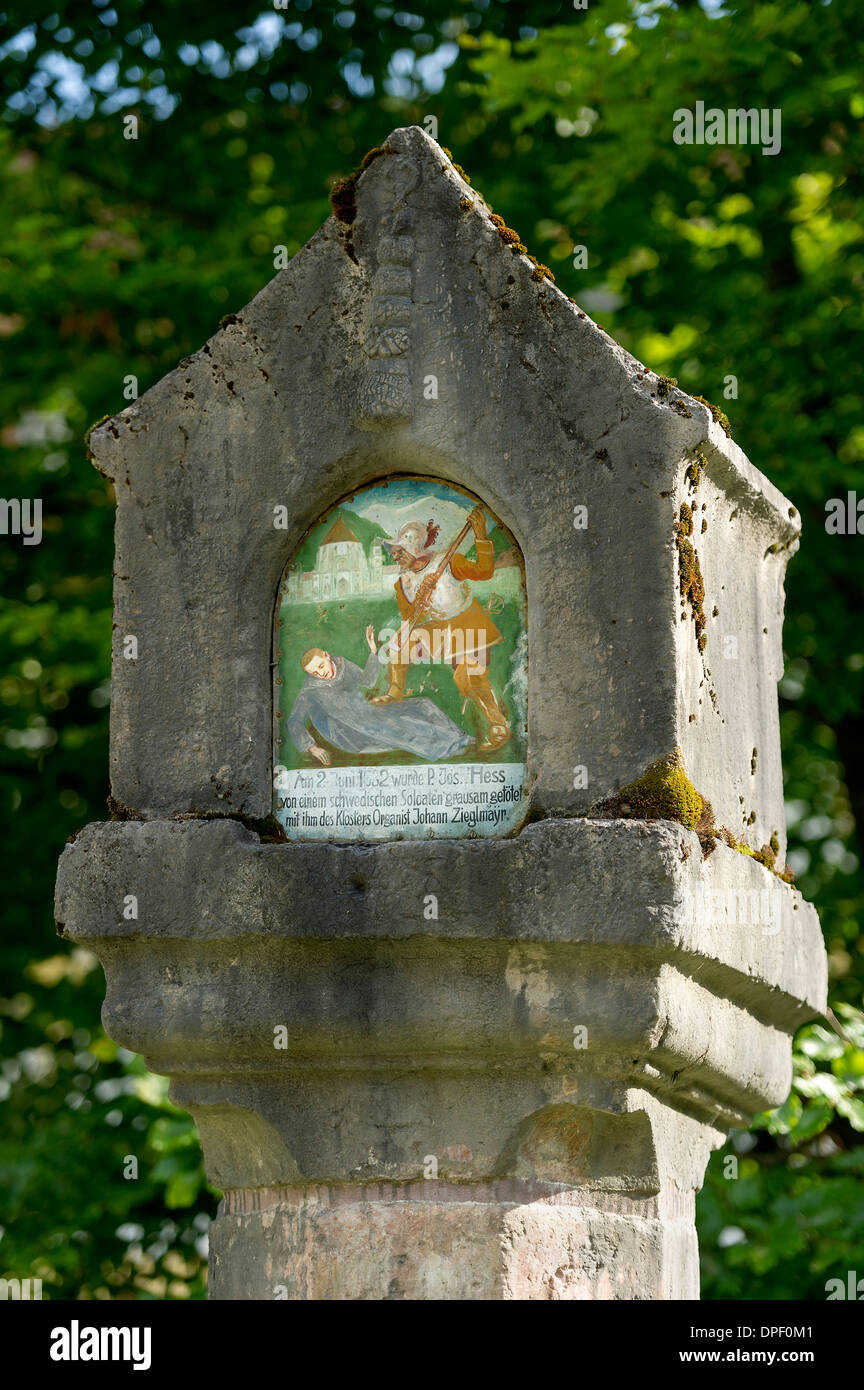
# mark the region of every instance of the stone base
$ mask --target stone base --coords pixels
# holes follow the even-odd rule
[[[66,938],[97,952],[106,972],[105,1026],[113,1038],[171,1080],[171,1097],[198,1123],[209,1180],[227,1195],[212,1235],[211,1296],[223,1299],[690,1299],[699,1287],[693,1203],[709,1157],[731,1127],[786,1098],[791,1078],[790,1033],[825,1006],[825,960],[818,918],[793,889],[723,843],[705,860],[697,835],[669,822],[541,820],[509,840],[348,845],[265,843],[235,820],[114,822],[86,828],[62,856],[56,915]],[[130,921],[117,908],[132,889],[143,909]],[[431,890],[443,908],[429,924],[419,908]]]
[[[433,1180],[408,1184],[383,1183],[228,1191],[210,1233],[210,1297],[219,1300],[573,1300],[698,1299],[698,1257],[691,1198],[676,1212],[674,1203],[599,1193],[554,1192],[542,1184],[512,1180],[483,1184],[455,1184]]]

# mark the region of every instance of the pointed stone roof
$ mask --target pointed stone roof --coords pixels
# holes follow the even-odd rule
[[[799,536],[799,515],[726,434],[707,407],[632,357],[555,284],[424,130],[396,129],[334,198],[335,213],[248,305],[227,316],[208,342],[135,402],[90,433],[95,466],[114,483],[116,497],[115,634],[136,634],[143,657],[135,663],[115,650],[112,691],[112,795],[131,815],[240,814],[263,819],[271,810],[272,692],[262,687],[273,633],[273,599],[302,540],[338,503],[375,479],[407,474],[454,481],[500,516],[523,551],[529,608],[528,742],[534,804],[544,816],[582,814],[679,748],[692,783],[711,801],[718,823],[745,829],[754,848],[784,834],[775,684],[782,669],[783,574]],[[573,777],[576,764],[591,770],[584,786]]]
[[[691,449],[703,444],[724,460],[724,469],[756,508],[784,530],[780,543],[791,542],[799,524],[790,525],[787,500],[749,462],[704,405],[637,361],[553,282],[437,143],[417,126],[395,129],[354,174],[338,182],[337,211],[246,307],[223,318],[219,332],[138,400],[91,430],[88,442],[96,467],[114,482],[113,441],[152,430],[155,417],[175,413],[177,429],[198,412],[196,388],[220,387],[231,397],[221,403],[229,416],[241,408],[240,386],[269,394],[295,438],[306,432],[297,426],[297,402],[326,392],[343,425],[366,431],[394,430],[432,417],[425,379],[444,368],[450,418],[471,412],[475,387],[462,369],[468,357],[491,358],[490,406],[502,389],[515,404],[527,379],[553,368],[560,406],[580,381],[595,384],[579,395],[581,411],[607,410],[606,394],[617,399],[618,428],[638,420]],[[565,450],[587,437],[568,405],[569,419],[558,413]],[[280,348],[283,362],[265,368],[261,360]],[[340,390],[331,391],[328,374],[339,369]],[[432,361],[443,343],[454,343],[441,362]],[[296,354],[304,359],[303,381],[297,381]],[[291,331],[293,352],[282,339]]]

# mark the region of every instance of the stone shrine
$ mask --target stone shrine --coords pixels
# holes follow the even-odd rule
[[[209,1177],[225,1194],[210,1236],[213,1299],[685,1299],[699,1296],[694,1201],[711,1148],[789,1092],[791,1033],[826,1008],[826,962],[816,913],[783,876],[785,838],[777,700],[785,565],[799,542],[796,510],[747,460],[706,406],[635,361],[552,282],[434,141],[414,127],[395,131],[334,194],[335,214],[258,296],[146,395],[91,432],[90,451],[117,494],[110,821],[85,827],[60,857],[56,911],[61,935],[97,952],[106,970],[105,1028],[171,1082],[171,1094],[198,1122]]]

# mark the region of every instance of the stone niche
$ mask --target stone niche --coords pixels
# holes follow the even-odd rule
[[[635,361],[507,241],[507,233],[433,140],[416,128],[393,131],[308,246],[196,354],[90,437],[91,454],[117,494],[110,822],[86,827],[61,855],[56,908],[60,932],[96,951],[106,968],[106,1029],[172,1080],[172,1094],[198,1121],[209,1175],[225,1194],[211,1237],[211,1296],[222,1298],[688,1298],[699,1292],[693,1202],[711,1147],[789,1091],[791,1032],[825,1008],[825,958],[815,913],[790,884],[738,848],[785,850],[777,703],[785,563],[798,545],[797,513],[697,402]],[[363,656],[365,603],[391,590],[348,591],[384,565],[371,530],[331,538],[357,551],[311,561],[304,547],[330,512],[406,476],[477,501],[524,568],[523,699],[507,710],[510,740],[482,753],[519,768],[520,813],[496,832],[348,835],[303,835],[278,815],[285,726],[299,692],[298,643],[328,651],[321,627],[279,628],[291,606],[325,612],[353,664]],[[493,721],[451,698],[452,661],[425,690],[480,746]],[[680,798],[656,808],[625,792],[663,759]],[[708,802],[727,841],[712,839],[686,808]],[[505,689],[500,664],[489,668],[494,695]],[[358,616],[338,630],[338,603]],[[442,516],[439,552],[456,527]]]

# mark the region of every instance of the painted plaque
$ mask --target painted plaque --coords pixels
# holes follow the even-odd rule
[[[527,674],[526,600],[522,556],[513,537],[479,500],[454,485],[427,478],[396,477],[366,486],[331,509],[307,535],[282,578],[277,619],[275,812],[289,838],[355,841],[444,836],[504,835],[524,820]]]

